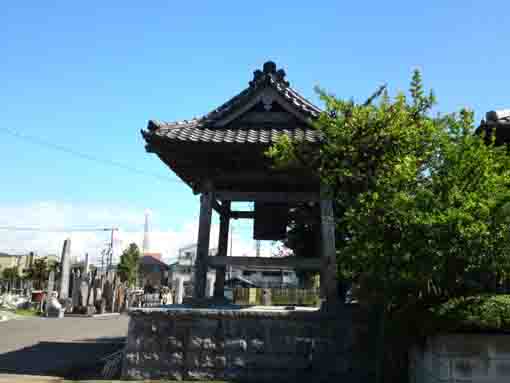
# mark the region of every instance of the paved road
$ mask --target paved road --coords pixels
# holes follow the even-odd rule
[[[67,376],[73,371],[94,365],[101,358],[121,348],[127,334],[128,316],[121,316],[102,318],[65,318],[61,319],[49,318],[33,318],[0,322],[0,373],[13,373],[17,374]]]

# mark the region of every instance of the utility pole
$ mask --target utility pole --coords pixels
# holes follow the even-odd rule
[[[108,270],[112,269],[113,265],[114,249],[114,232],[118,230],[118,228],[114,227],[110,228],[112,229],[106,229],[110,231],[111,231],[109,247],[109,251],[107,261],[107,268]]]
[[[260,257],[261,244],[260,240],[256,240],[256,257]]]

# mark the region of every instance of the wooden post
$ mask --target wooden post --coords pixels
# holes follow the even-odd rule
[[[194,298],[201,299],[205,298],[206,281],[208,265],[207,264],[207,259],[209,251],[210,234],[211,222],[213,193],[210,190],[202,193],[200,200],[201,204],[200,211],[197,253],[195,265]]]
[[[333,201],[330,199],[321,199],[320,205],[321,215],[321,222],[322,252],[321,256],[322,260],[321,275],[321,294],[326,300],[326,307],[332,307],[337,305],[338,301],[337,271],[336,260],[335,235],[335,223],[333,207]],[[325,193],[321,198],[329,198]],[[324,189],[322,191],[327,192]]]
[[[218,251],[217,256],[227,256],[229,235],[229,224],[230,218],[227,212],[223,212],[220,216],[219,241],[218,239]],[[216,277],[214,295],[215,298],[224,298],[224,287],[225,279],[226,267],[220,267],[216,269]],[[230,211],[230,201],[225,201],[221,204],[226,210]]]

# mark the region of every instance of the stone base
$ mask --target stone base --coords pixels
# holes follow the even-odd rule
[[[353,337],[348,310],[343,310],[343,317],[326,315],[317,310],[287,310],[274,307],[250,309],[226,308],[191,308],[176,305],[165,309],[137,309],[130,311],[128,338],[123,359],[122,377],[128,379],[219,380],[238,380],[259,382],[296,381],[317,382],[350,377]]]
[[[73,306],[72,299],[68,298],[64,298],[66,299],[59,299],[60,304],[61,304],[63,309],[67,312],[71,312],[73,308]]]
[[[57,310],[53,310],[51,309],[47,311],[46,316],[46,317],[57,318],[64,318],[64,316],[65,310],[63,309]]]
[[[93,306],[89,306],[83,307],[85,306],[81,306],[79,307],[75,307],[73,311],[73,314],[90,316],[96,313],[96,308]]]
[[[212,297],[204,298],[201,299],[197,298],[192,298],[187,301],[187,305],[193,308],[200,308],[215,309],[224,307],[237,308],[238,310],[239,306],[233,304],[230,300],[224,297]]]
[[[510,335],[506,333],[467,333],[465,334],[446,334],[429,338],[424,345],[414,347],[409,353],[410,375],[410,383],[456,382],[485,383],[490,382],[510,382]]]

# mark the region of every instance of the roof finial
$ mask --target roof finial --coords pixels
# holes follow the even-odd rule
[[[250,86],[254,86],[263,82],[272,80],[284,86],[289,86],[289,83],[285,80],[286,72],[282,69],[277,70],[276,64],[272,61],[268,61],[263,64],[262,72],[261,70],[255,70],[253,79],[250,83]]]
[[[263,72],[266,74],[272,74],[276,72],[276,64],[272,61],[267,61],[263,66]]]

